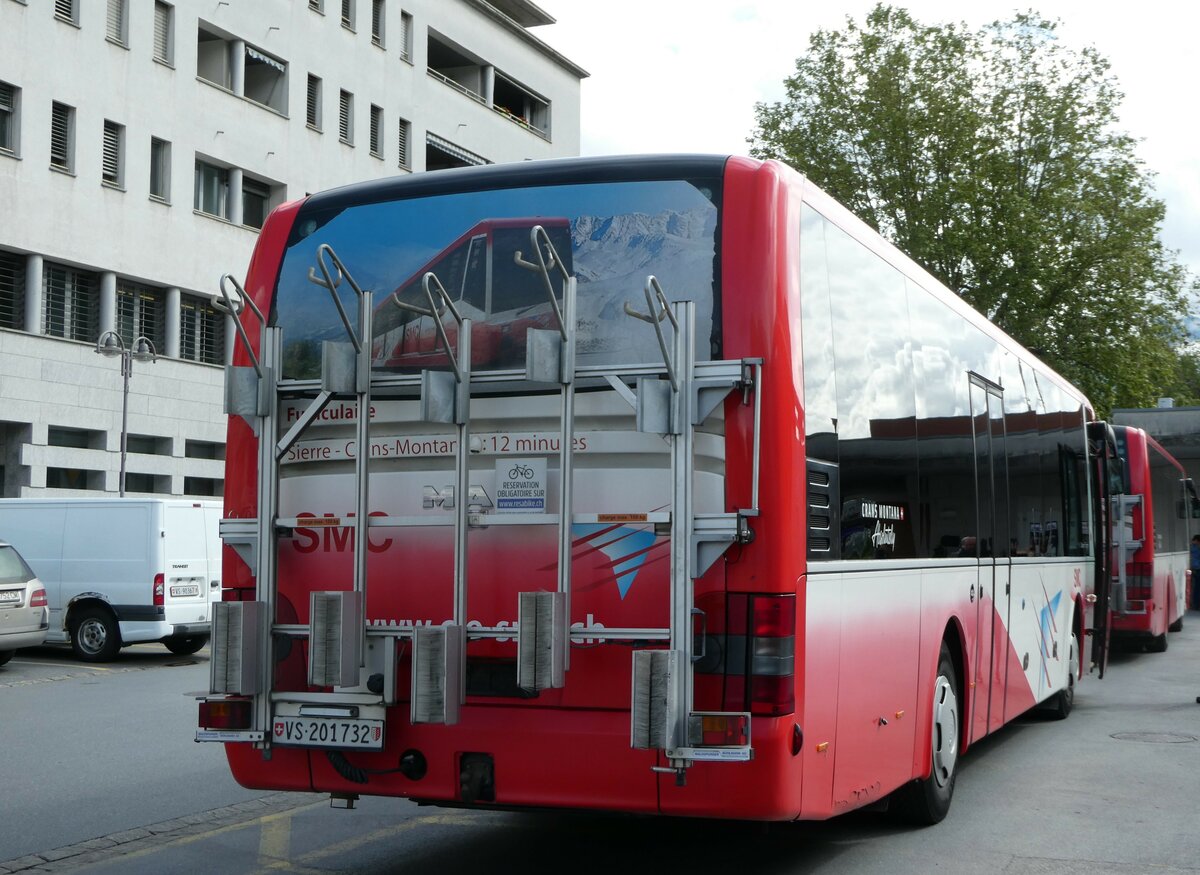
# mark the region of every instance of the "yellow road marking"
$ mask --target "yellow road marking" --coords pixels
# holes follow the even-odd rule
[[[101,671],[108,672],[114,669],[92,665],[84,666],[75,665],[68,663],[47,663],[23,659],[18,657],[12,662],[19,664],[58,668],[66,670]]]
[[[262,823],[257,865],[262,866],[272,866],[277,862],[287,862],[290,850],[290,836],[291,818],[284,818],[277,820]]]

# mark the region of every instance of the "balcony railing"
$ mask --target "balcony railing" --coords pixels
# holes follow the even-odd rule
[[[467,96],[482,105],[487,106],[486,101],[483,96],[469,89],[460,83],[431,68],[427,68],[428,75],[440,81]]]

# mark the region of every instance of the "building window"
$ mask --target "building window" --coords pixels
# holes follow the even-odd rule
[[[217,479],[185,476],[184,481],[184,494],[191,496],[202,496],[219,497],[223,495],[223,481]]]
[[[101,431],[57,426],[48,426],[47,445],[51,446],[81,449],[104,449],[105,443],[105,433]]]
[[[383,111],[381,107],[372,104],[370,112],[370,152],[373,156],[383,158]]]
[[[15,155],[19,154],[19,105],[21,89],[8,83],[0,81],[0,153]]]
[[[152,435],[134,434],[127,434],[127,452],[145,455],[151,455],[170,456],[172,451],[172,442],[170,438]]]
[[[74,130],[75,108],[53,101],[51,123],[51,168],[73,174],[74,168]]]
[[[106,186],[123,188],[124,141],[125,131],[124,126],[105,119],[103,133],[102,180]]]
[[[154,494],[170,494],[170,476],[141,473],[127,472],[126,477],[126,493]]]
[[[46,487],[54,489],[103,490],[103,472],[93,470],[53,467],[46,467]]]
[[[349,92],[341,89],[339,104],[339,135],[342,142],[353,145],[353,95]]]
[[[322,79],[309,73],[307,84],[307,98],[306,121],[308,126],[319,132],[322,128]]]
[[[171,165],[170,159],[171,147],[170,142],[151,137],[150,157],[150,197],[168,204],[170,200],[170,187]]]
[[[223,460],[225,456],[225,445],[220,443],[197,440],[185,440],[185,457],[214,460]]]
[[[97,313],[97,283],[93,274],[58,265],[46,263],[43,270],[43,332],[50,336],[83,341],[94,341],[96,337]]]
[[[384,47],[385,29],[385,17],[384,0],[372,0],[372,22],[371,39],[373,44],[380,47]]]
[[[411,123],[404,119],[400,119],[398,126],[399,141],[398,146],[398,166],[405,169],[411,169],[410,145],[411,133]]]
[[[308,0],[308,8],[313,11],[324,14],[324,5],[323,0]]]
[[[341,20],[342,26],[352,31],[355,31],[356,5],[355,0],[341,0]]]
[[[115,329],[128,349],[132,349],[136,338],[144,336],[152,342],[156,352],[162,353],[165,346],[165,305],[163,291],[122,279],[117,282]]]
[[[413,35],[413,18],[411,14],[402,11],[400,17],[400,55],[402,59],[411,63],[412,57]]]
[[[220,34],[207,28],[202,23],[198,26],[197,39],[197,77],[227,90],[232,88],[232,43]]]
[[[229,216],[229,170],[197,159],[195,169],[194,209],[207,214],[228,220]]]
[[[271,187],[266,183],[244,176],[242,186],[242,197],[243,225],[255,228],[262,228],[271,207]]]
[[[54,0],[54,14],[56,19],[78,26],[78,0]]]
[[[154,34],[153,55],[154,59],[168,65],[173,64],[173,43],[174,7],[167,3],[156,0],[154,11]]]
[[[24,325],[25,257],[0,251],[0,327],[12,329],[22,329]]]
[[[247,45],[245,49],[243,97],[281,113],[287,113],[287,63]]]
[[[107,6],[106,35],[109,40],[123,46],[127,46],[127,5],[126,0],[108,0]]]
[[[181,298],[180,313],[180,355],[183,359],[205,363],[219,365],[224,363],[225,332],[224,317],[213,308],[207,300],[184,294]]]

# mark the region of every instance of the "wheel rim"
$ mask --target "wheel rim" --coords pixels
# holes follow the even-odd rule
[[[952,779],[957,757],[959,719],[958,715],[957,698],[953,686],[947,677],[939,676],[935,686],[933,732],[933,777],[939,787],[945,787]]]
[[[78,637],[81,649],[90,654],[96,654],[102,651],[107,642],[108,632],[106,625],[100,620],[95,618],[84,619],[79,628]]]

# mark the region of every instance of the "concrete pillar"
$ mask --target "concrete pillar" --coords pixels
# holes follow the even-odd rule
[[[24,330],[32,334],[43,334],[42,316],[43,300],[43,256],[35,254],[29,254],[26,259],[25,271]]]
[[[231,44],[230,71],[232,92],[240,96],[244,94],[244,80],[246,49],[244,40],[233,40]]]
[[[116,322],[116,275],[112,272],[103,272],[100,276],[99,321],[98,337],[111,330],[115,330]]]
[[[488,65],[481,67],[481,95],[484,99],[485,104],[490,108],[494,105],[493,100],[495,80],[495,67]]]
[[[228,195],[229,199],[228,220],[235,225],[241,225],[243,221],[242,194],[243,171],[239,168],[230,168],[228,176],[229,182]]]
[[[181,297],[181,290],[177,287],[169,287],[166,292],[165,309],[165,342],[164,355],[169,358],[179,358],[180,352],[180,337],[181,315],[180,309]]]

